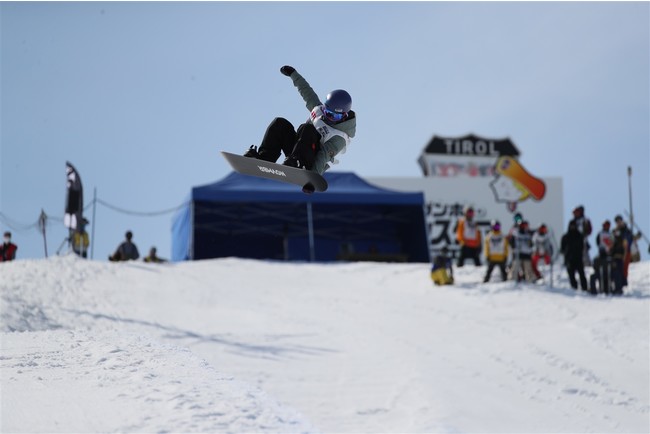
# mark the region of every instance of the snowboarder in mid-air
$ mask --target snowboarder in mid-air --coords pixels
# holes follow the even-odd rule
[[[324,104],[306,81],[292,66],[284,66],[279,70],[284,75],[290,77],[303,99],[310,114],[310,118],[296,129],[287,119],[279,117],[274,119],[267,128],[259,148],[253,146],[243,155],[275,163],[283,152],[285,156],[284,165],[306,169],[322,174],[329,168],[329,163],[337,163],[336,155],[344,152],[351,139],[355,136],[356,128],[356,115],[351,109],[351,97],[345,90],[337,89],[328,94]]]

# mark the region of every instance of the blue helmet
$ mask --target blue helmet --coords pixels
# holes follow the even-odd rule
[[[326,108],[330,111],[335,113],[344,114],[348,113],[351,109],[352,101],[351,97],[347,91],[339,89],[331,91],[327,96],[325,103]]]

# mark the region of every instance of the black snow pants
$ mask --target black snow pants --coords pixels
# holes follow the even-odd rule
[[[582,262],[572,262],[570,261],[566,263],[567,272],[569,277],[570,283],[573,289],[578,289],[578,282],[576,279],[575,274],[577,273],[579,277],[580,282],[580,286],[582,290],[587,291],[588,289],[587,282],[584,270],[584,266]]]
[[[268,126],[258,151],[260,159],[272,162],[276,162],[280,156],[282,151],[286,157],[295,158],[308,169],[312,168],[315,161],[316,154],[320,149],[320,143],[321,135],[311,123],[306,123],[299,125],[297,132],[291,123],[285,118],[277,117]]]
[[[505,267],[505,261],[499,262],[489,261],[488,259],[488,266],[486,276],[485,274],[484,282],[489,282],[492,273],[495,267],[498,267],[500,271],[501,275],[502,281],[506,281],[507,279],[507,275]]]
[[[472,259],[477,267],[481,265],[479,256],[480,254],[480,247],[470,247],[463,245],[461,248],[459,257],[457,263],[457,267],[463,267],[466,259]]]

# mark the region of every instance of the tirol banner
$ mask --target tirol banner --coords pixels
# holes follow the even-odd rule
[[[425,177],[419,178],[369,178],[370,182],[382,187],[402,191],[421,191],[425,194],[427,223],[432,257],[444,246],[453,251],[460,249],[454,240],[458,219],[462,217],[465,206],[472,206],[475,210],[475,218],[484,235],[488,232],[491,220],[499,220],[505,233],[514,225],[514,215],[518,213],[535,229],[545,223],[557,244],[563,232],[563,190],[561,178],[543,178],[536,174],[531,174],[518,159],[520,152],[510,139],[489,139],[471,135],[449,138],[435,136],[425,148],[418,161]]]
[[[80,177],[77,171],[71,163],[66,162],[66,201],[64,219],[64,225],[72,230],[77,230],[82,219],[83,207],[83,190]]]

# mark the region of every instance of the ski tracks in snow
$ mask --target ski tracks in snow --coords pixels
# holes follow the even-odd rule
[[[30,430],[50,433],[59,427],[68,432],[81,432],[93,427],[96,431],[111,432],[299,432],[310,431],[310,427],[299,414],[278,404],[263,392],[218,372],[186,350],[171,346],[157,344],[143,337],[120,334],[60,330],[54,331],[4,334],[0,364],[3,375],[3,395],[13,397],[2,404],[2,432],[19,432],[24,429],[25,417],[31,418]],[[35,399],[51,410],[37,414],[25,414],[24,409],[33,408]],[[24,388],[26,383],[39,393],[34,394]],[[24,346],[26,336],[30,346]]]

